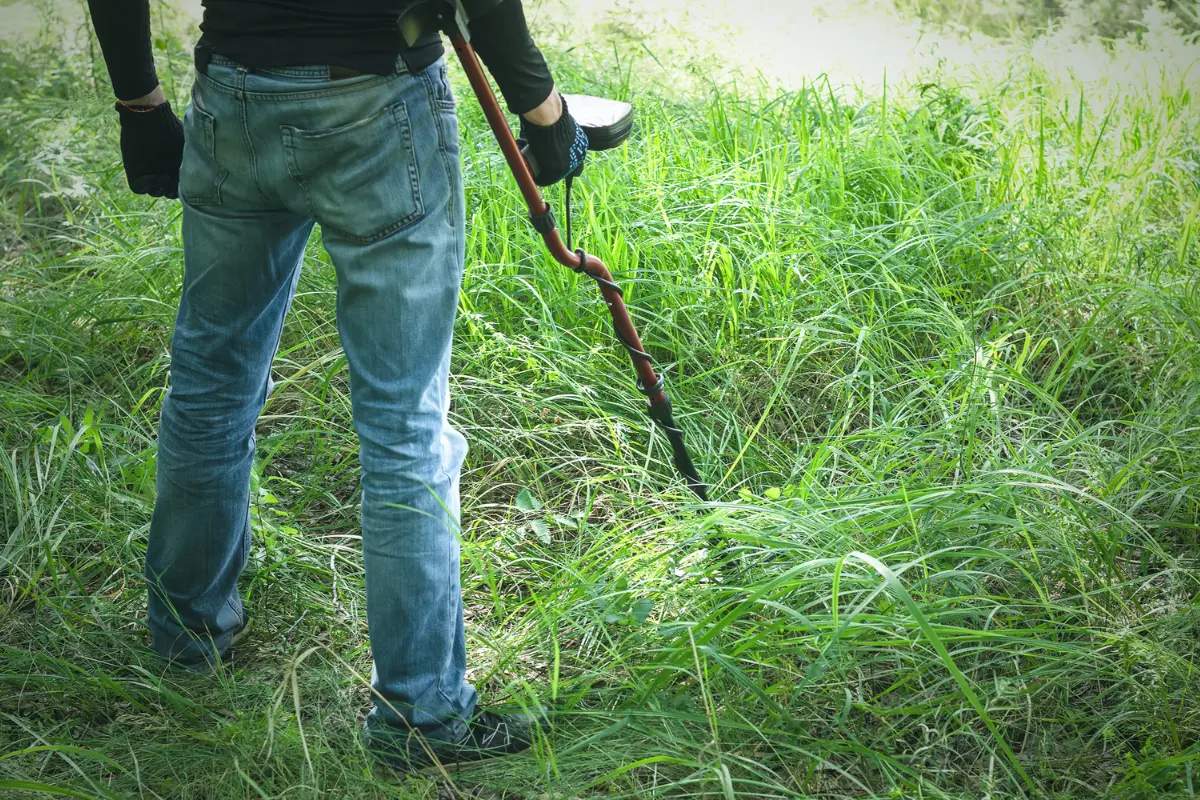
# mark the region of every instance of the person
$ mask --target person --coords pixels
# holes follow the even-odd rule
[[[349,367],[352,410],[361,459],[361,521],[374,703],[364,729],[370,753],[399,770],[526,750],[543,720],[537,713],[485,711],[467,680],[459,546],[459,471],[467,449],[464,437],[448,423],[448,380],[452,333],[464,263],[465,219],[456,112],[439,33],[432,25],[404,37],[396,20],[422,20],[432,4],[401,0],[205,0],[191,97],[181,124],[159,86],[151,48],[148,0],[88,0],[91,15],[115,94],[125,174],[133,192],[181,199],[184,275],[171,349],[170,385],[162,404],[158,435],[157,492],[147,546],[148,621],[153,649],[174,663],[206,671],[222,663],[247,622],[237,583],[250,547],[249,491],[257,419],[272,388],[270,369],[313,225],[318,222],[337,276],[336,322]],[[520,0],[465,1],[473,45],[495,79],[510,111],[522,117],[521,133],[539,165],[538,182],[546,186],[581,168],[585,141],[529,33]]]

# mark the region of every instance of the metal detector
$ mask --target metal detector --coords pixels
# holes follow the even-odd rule
[[[534,178],[537,168],[528,154],[522,152],[485,74],[483,67],[469,42],[466,15],[459,0],[453,12],[446,10],[435,14],[440,27],[448,35],[494,135],[527,205],[530,221],[541,235],[548,250],[558,263],[595,281],[609,309],[617,338],[627,351],[638,377],[637,388],[648,397],[648,413],[664,432],[671,446],[674,464],[693,492],[703,501],[707,501],[707,486],[696,469],[685,445],[683,431],[675,423],[663,376],[656,372],[651,356],[645,352],[623,300],[622,291],[603,262],[579,248],[572,252],[560,235],[553,212],[542,196]],[[626,140],[633,130],[634,109],[628,103],[581,95],[565,95],[571,113],[588,136],[589,150],[598,151],[614,148]]]

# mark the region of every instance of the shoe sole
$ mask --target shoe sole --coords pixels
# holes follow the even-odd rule
[[[171,661],[170,665],[191,674],[200,675],[216,675],[231,663],[234,649],[238,644],[245,640],[252,631],[252,625],[248,617],[240,628],[236,630],[232,637],[229,646],[220,654],[218,663],[206,662],[189,663],[177,661]]]
[[[228,650],[230,650],[246,639],[248,635],[252,632],[253,627],[251,622],[247,616],[242,625],[233,635]]]

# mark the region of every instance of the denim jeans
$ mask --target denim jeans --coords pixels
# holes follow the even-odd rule
[[[393,75],[331,80],[324,65],[251,71],[218,56],[198,74],[185,118],[185,150],[180,178],[185,274],[172,345],[171,384],[162,406],[158,444],[157,495],[148,542],[149,621],[154,649],[166,658],[192,664],[212,663],[227,649],[245,614],[237,583],[250,547],[249,491],[257,419],[271,390],[270,370],[310,233],[317,222],[337,276],[337,325],[349,368],[353,418],[359,441],[362,476],[361,529],[376,704],[367,729],[419,730],[432,738],[457,738],[474,709],[477,693],[465,680],[465,647],[460,581],[458,478],[467,443],[447,421],[449,358],[464,255],[464,206],[455,108],[443,60],[414,75],[399,62]]]

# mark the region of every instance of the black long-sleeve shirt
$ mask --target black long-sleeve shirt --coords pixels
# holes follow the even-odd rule
[[[399,55],[413,72],[420,71],[441,57],[444,51],[440,36],[432,31],[411,45],[405,42],[396,23],[399,16],[417,4],[417,0],[203,0],[202,41],[215,52],[251,68],[328,64],[375,74],[390,74]],[[472,44],[495,79],[511,112],[520,114],[534,109],[548,97],[554,86],[547,64],[530,36],[520,0],[504,0],[473,17],[469,24]],[[149,0],[89,0],[89,8],[116,97],[127,100],[145,96],[158,85],[151,48]]]

